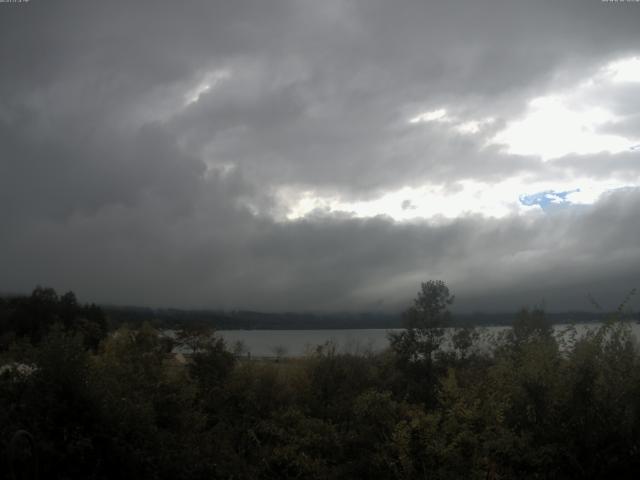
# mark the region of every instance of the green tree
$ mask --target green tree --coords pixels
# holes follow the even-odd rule
[[[421,284],[421,289],[413,303],[403,314],[406,330],[390,334],[390,346],[396,357],[398,369],[405,375],[406,385],[409,394],[417,400],[421,400],[429,404],[436,400],[437,376],[434,363],[436,354],[440,349],[444,336],[444,328],[451,323],[451,314],[447,308],[455,301],[445,282],[440,280],[431,280]]]
[[[211,343],[215,342],[215,331],[211,326],[199,324],[184,324],[181,329],[176,332],[176,341],[179,346],[189,349],[190,353],[194,355],[202,351],[206,350]]]
[[[421,288],[412,306],[405,311],[403,315],[408,335],[414,342],[416,347],[413,353],[415,359],[419,358],[426,361],[432,359],[434,353],[440,348],[444,334],[444,327],[449,325],[451,321],[451,314],[447,308],[455,301],[444,281],[438,280],[431,280],[421,284]]]
[[[229,352],[223,339],[219,337],[211,337],[209,342],[192,356],[191,362],[189,365],[189,371],[196,383],[204,394],[208,394],[215,393],[219,394],[218,389],[222,388],[225,382],[235,366],[236,359],[233,353]]]
[[[512,333],[512,340],[517,346],[527,342],[539,340],[546,340],[551,339],[553,335],[553,331],[551,323],[549,322],[543,309],[538,307],[533,309],[523,308],[518,314],[513,324]]]

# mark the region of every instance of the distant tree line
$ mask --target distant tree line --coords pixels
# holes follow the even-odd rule
[[[199,310],[159,309],[139,307],[105,306],[103,309],[114,326],[125,324],[132,325],[141,325],[146,322],[151,322],[156,328],[178,329],[185,325],[206,325],[219,330],[242,329],[295,329],[299,330],[320,329],[399,328],[403,325],[400,314],[386,313],[297,313],[290,312],[276,313],[269,313],[240,310],[227,311],[215,310]]]
[[[0,350],[6,349],[14,340],[27,340],[34,345],[39,344],[47,335],[52,327],[56,324],[70,334],[81,334],[85,345],[95,350],[106,335],[108,330],[108,324],[107,319],[101,308],[94,304],[84,305],[79,304],[74,293],[70,291],[60,296],[51,288],[36,287],[29,296],[0,297]]]
[[[96,307],[79,305],[72,293],[59,296],[49,289],[37,289],[30,297],[6,299],[1,303],[0,395],[0,472],[19,478],[26,463],[14,462],[13,438],[33,439],[41,478],[54,479],[427,479],[553,479],[636,478],[640,463],[640,351],[627,322],[624,305],[604,323],[581,337],[573,328],[556,336],[543,309],[524,309],[512,318],[513,328],[491,337],[472,327],[447,328],[454,322],[449,309],[455,299],[444,282],[430,281],[422,284],[415,301],[403,314],[406,329],[390,336],[390,348],[382,353],[344,353],[330,343],[318,346],[305,357],[276,361],[250,360],[234,355],[214,331],[198,326],[185,326],[171,339],[146,322],[138,326],[122,325],[108,333],[103,313]],[[186,360],[173,355],[176,342],[189,350]]]
[[[262,330],[362,329],[391,329],[402,328],[406,325],[402,314],[377,312],[349,313],[271,313],[237,310],[232,311],[206,310],[158,309],[153,308],[117,306],[102,306],[111,326],[115,328],[121,325],[140,326],[147,321],[159,329],[179,329],[186,325],[202,325],[221,330],[251,329]],[[457,327],[472,326],[509,326],[513,321],[513,313],[492,313],[477,312],[473,313],[456,314],[451,320],[449,326]],[[554,324],[599,322],[611,314],[603,311],[565,311],[546,314],[547,319]]]

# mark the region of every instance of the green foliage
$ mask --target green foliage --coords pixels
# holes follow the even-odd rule
[[[451,314],[447,307],[453,303],[454,299],[445,283],[441,281],[430,281],[422,284],[413,305],[404,312],[406,331],[391,336],[391,347],[410,362],[421,361],[429,364],[433,358],[433,353],[439,349],[444,335],[444,327],[448,326],[451,320]]]
[[[544,311],[540,308],[536,308],[532,310],[527,308],[523,308],[516,317],[511,329],[512,340],[515,344],[520,345],[532,341],[551,338],[552,334],[552,326],[547,319]]]
[[[178,345],[185,349],[189,349],[192,354],[196,354],[201,351],[207,349],[214,338],[214,333],[213,329],[205,325],[199,324],[185,324],[177,331],[175,340]]]
[[[54,289],[37,286],[29,297],[13,297],[0,300],[0,351],[7,348],[13,339],[20,338],[28,339],[32,344],[39,344],[54,325],[59,324],[67,331],[81,334],[84,344],[88,347],[95,350],[107,333],[107,320],[100,308],[95,305],[80,305],[73,292],[69,292],[59,297]]]
[[[16,431],[25,430],[36,440],[42,470],[51,479],[147,478],[152,479],[448,479],[635,478],[640,465],[640,353],[629,325],[619,315],[579,336],[576,328],[557,336],[542,309],[524,309],[515,316],[513,328],[490,342],[474,329],[445,330],[452,320],[448,308],[453,299],[443,282],[426,282],[406,315],[408,330],[391,338],[391,349],[379,354],[340,353],[332,343],[319,346],[302,359],[281,358],[277,361],[240,359],[210,329],[188,329],[178,337],[187,358],[175,357],[174,342],[145,322],[134,328],[123,327],[103,337],[99,309],[80,306],[72,293],[59,297],[51,290],[37,289],[30,298],[1,300],[0,403],[0,457],[4,463],[10,440]]]
[[[205,392],[209,392],[214,391],[224,386],[224,384],[234,367],[236,360],[234,355],[226,349],[226,344],[221,338],[211,339],[207,345],[199,348],[201,349],[193,355],[191,363],[189,365],[189,370],[197,385]]]
[[[421,284],[421,288],[412,306],[403,313],[407,330],[389,335],[390,345],[396,356],[398,369],[405,374],[405,378],[408,383],[403,388],[408,390],[412,399],[425,402],[429,407],[436,402],[438,385],[437,379],[438,373],[438,365],[434,361],[444,339],[445,327],[451,323],[451,314],[447,308],[455,301],[444,281],[432,280]]]

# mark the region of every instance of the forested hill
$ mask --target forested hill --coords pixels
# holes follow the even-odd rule
[[[193,310],[169,309],[157,309],[141,307],[128,307],[102,306],[103,309],[114,326],[124,324],[139,325],[146,321],[163,328],[177,328],[186,323],[206,324],[219,330],[242,329],[285,329],[300,330],[323,329],[382,329],[399,328],[403,326],[402,314],[369,312],[361,313],[267,313],[251,311]],[[509,325],[513,322],[514,314],[510,313],[491,313],[453,314],[453,324],[460,326],[492,326]],[[553,324],[570,323],[583,323],[600,321],[606,315],[601,312],[577,312],[559,312],[546,314],[549,320]]]
[[[93,308],[100,308],[106,317],[104,321],[109,329],[115,329],[122,325],[139,326],[147,322],[158,328],[178,329],[185,325],[203,325],[219,330],[249,329],[284,330],[345,329],[390,329],[403,327],[405,322],[401,313],[364,312],[360,313],[303,313],[297,312],[269,313],[244,310],[225,311],[215,310],[158,309],[154,308],[130,306],[102,306]],[[504,326],[513,324],[514,312],[499,313],[453,313],[451,326]],[[7,308],[13,303],[26,313],[42,303],[47,304],[56,296],[54,290],[37,288],[30,297],[24,296],[3,297]],[[608,313],[602,312],[547,312],[547,320],[552,324],[597,322],[607,317]],[[76,306],[75,296],[70,292],[60,297],[59,318],[67,318]],[[89,307],[84,307],[79,317],[96,316]],[[65,307],[65,302],[72,306]],[[634,319],[639,320],[636,313]]]
[[[308,313],[268,313],[252,311],[189,310],[171,309],[158,309],[139,307],[125,307],[103,306],[104,311],[114,326],[126,323],[136,325],[149,321],[153,326],[168,328],[178,328],[186,323],[201,324],[206,324],[219,330],[242,329],[290,329],[301,330],[324,329],[399,328],[402,324],[401,314],[375,313],[330,313],[326,314]]]

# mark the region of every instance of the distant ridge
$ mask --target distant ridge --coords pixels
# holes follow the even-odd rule
[[[296,313],[292,312],[268,313],[246,310],[227,311],[199,309],[193,310],[166,308],[161,309],[130,306],[102,306],[114,327],[125,323],[136,325],[148,321],[159,328],[177,328],[184,324],[207,324],[218,330],[254,329],[275,330],[356,329],[387,329],[403,327],[401,314],[373,312],[351,313]],[[474,313],[454,314],[452,326],[504,326],[512,324],[517,312],[483,313]],[[604,312],[568,311],[547,313],[547,317],[552,324],[575,323],[589,323],[601,321],[610,314]],[[632,319],[637,320],[639,315],[635,314]]]

